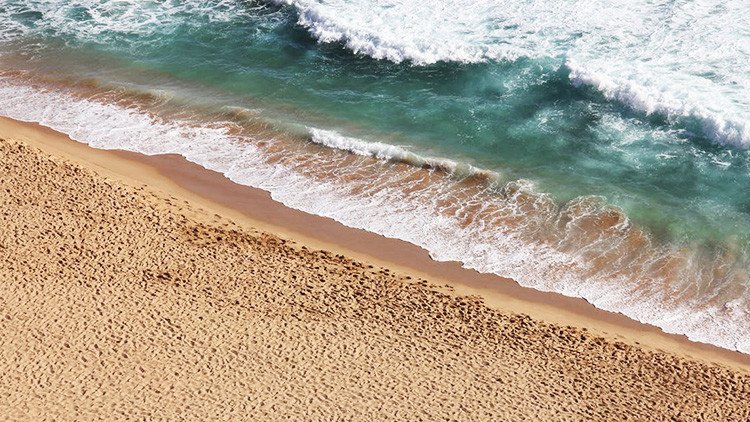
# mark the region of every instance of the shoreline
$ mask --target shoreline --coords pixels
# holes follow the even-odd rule
[[[336,221],[289,208],[273,200],[267,192],[232,182],[222,174],[208,170],[177,155],[161,155],[151,156],[125,151],[98,150],[71,139],[66,135],[33,123],[19,122],[0,116],[0,136],[24,141],[44,151],[96,169],[113,178],[131,185],[145,184],[215,214],[227,217],[241,226],[271,233],[313,249],[325,250],[416,278],[429,280],[431,284],[442,286],[444,291],[460,296],[481,296],[488,307],[505,312],[527,315],[534,319],[562,326],[571,326],[587,330],[594,335],[659,352],[663,352],[704,362],[720,364],[750,374],[750,355],[688,340],[684,335],[667,334],[657,327],[639,322],[622,315],[598,309],[584,300],[522,287],[512,280],[463,268],[456,262],[439,262],[432,260],[424,249],[407,242],[344,226]]]

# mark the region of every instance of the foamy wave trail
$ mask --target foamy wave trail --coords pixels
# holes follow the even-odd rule
[[[269,191],[273,198],[291,207],[330,218],[353,227],[408,241],[424,248],[437,260],[462,262],[468,268],[509,277],[528,287],[587,299],[599,308],[623,313],[632,318],[656,325],[668,332],[684,334],[693,339],[750,354],[750,333],[747,295],[733,296],[732,283],[726,283],[689,300],[663,280],[650,280],[640,272],[663,271],[683,265],[673,276],[678,283],[682,278],[713,271],[716,275],[729,270],[722,259],[710,270],[694,255],[658,248],[621,213],[594,197],[582,197],[561,206],[523,182],[511,182],[499,189],[467,185],[455,190],[456,183],[449,178],[431,177],[419,189],[399,189],[412,186],[425,170],[407,165],[400,174],[385,162],[374,160],[365,166],[380,178],[365,177],[348,182],[314,175],[323,166],[342,172],[336,157],[310,165],[310,160],[295,161],[299,155],[283,151],[275,153],[282,159],[269,160],[268,153],[255,139],[231,130],[231,124],[200,124],[190,121],[168,121],[138,109],[76,96],[64,90],[30,86],[0,76],[0,114],[20,120],[39,122],[96,148],[121,149],[150,154],[176,153],[209,169],[223,173],[233,181]],[[404,151],[344,138],[327,132],[315,131],[317,141],[364,156],[390,160],[394,157],[414,158]]]
[[[573,60],[569,60],[566,65],[570,72],[569,77],[575,86],[587,85],[596,89],[608,99],[617,101],[636,111],[647,115],[658,114],[675,123],[684,123],[684,126],[690,127],[691,120],[696,122],[702,135],[718,144],[744,149],[750,147],[750,116],[741,117],[731,104],[724,104],[722,108],[716,104],[721,99],[698,99],[696,95],[684,94],[680,98],[676,90],[666,89],[662,86],[647,85],[641,81],[612,76],[608,73],[591,70],[579,65]]]
[[[398,0],[385,3],[368,0],[273,0],[274,4],[292,5],[298,12],[298,24],[308,29],[312,36],[324,43],[339,42],[355,53],[400,63],[406,61],[416,65],[428,65],[440,62],[478,63],[514,61],[523,58],[535,61],[532,66],[569,69],[572,84],[591,86],[601,91],[604,96],[645,114],[660,114],[676,127],[730,147],[747,148],[750,144],[750,58],[750,35],[744,27],[750,20],[750,3],[707,0],[667,5],[643,0],[623,3],[617,1],[513,0],[500,3],[496,0],[440,0],[433,2]]]
[[[422,65],[445,61],[476,63],[490,60],[513,59],[531,54],[530,42],[507,43],[499,42],[517,28],[517,23],[509,21],[504,25],[499,25],[498,14],[500,8],[492,1],[461,0],[449,2],[419,2],[400,0],[387,3],[364,1],[270,0],[275,4],[295,6],[299,14],[298,23],[309,30],[321,43],[340,42],[355,53],[396,62],[409,61],[415,64]],[[511,12],[519,6],[510,4],[507,10]]]
[[[427,157],[420,155],[398,146],[377,142],[368,142],[355,138],[343,136],[335,132],[312,128],[308,128],[311,135],[310,139],[313,143],[363,156],[371,157],[392,162],[399,162],[420,168],[442,171],[457,177],[467,177],[478,176],[490,181],[496,181],[500,180],[500,175],[495,172],[478,168],[469,164],[457,162],[446,158]]]
[[[199,16],[209,21],[227,21],[249,13],[249,9],[232,0],[189,0],[177,2],[146,2],[137,0],[101,1],[70,1],[62,2],[43,0],[29,0],[21,2],[9,2],[1,7],[5,9],[0,15],[0,35],[8,39],[27,34],[47,34],[69,35],[92,42],[104,44],[119,42],[123,36],[144,38],[157,33],[173,30],[181,25],[199,25],[195,18]]]

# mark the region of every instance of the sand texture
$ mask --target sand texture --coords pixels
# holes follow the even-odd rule
[[[549,324],[485,307],[479,298],[453,296],[421,280],[247,228],[151,188],[134,186],[107,178],[95,170],[12,140],[1,140],[0,153],[0,415],[10,420],[167,419],[331,419],[364,420],[403,419],[516,420],[750,420],[750,377],[747,373],[598,338],[580,329]]]

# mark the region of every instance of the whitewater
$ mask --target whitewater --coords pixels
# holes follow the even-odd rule
[[[321,42],[340,42],[356,53],[397,62],[408,61],[416,65],[426,65],[438,62],[464,62],[511,61],[526,58],[552,58],[569,70],[571,83],[578,85],[585,84],[598,90],[609,99],[619,101],[646,115],[657,113],[676,123],[694,120],[706,136],[719,143],[744,148],[750,146],[750,34],[747,24],[750,20],[750,4],[741,1],[729,2],[714,0],[688,1],[521,1],[499,2],[495,0],[473,1],[414,2],[406,0],[382,2],[363,0],[351,1],[277,0],[278,3],[291,4],[299,10],[299,23]]]

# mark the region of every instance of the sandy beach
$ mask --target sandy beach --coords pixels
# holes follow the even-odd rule
[[[0,413],[9,420],[184,419],[507,420],[750,420],[750,357],[688,340],[595,308],[581,300],[524,289],[511,281],[462,269],[457,263],[434,263],[423,249],[286,208],[261,191],[240,186],[180,158],[96,150],[36,125],[0,119],[0,398]]]

